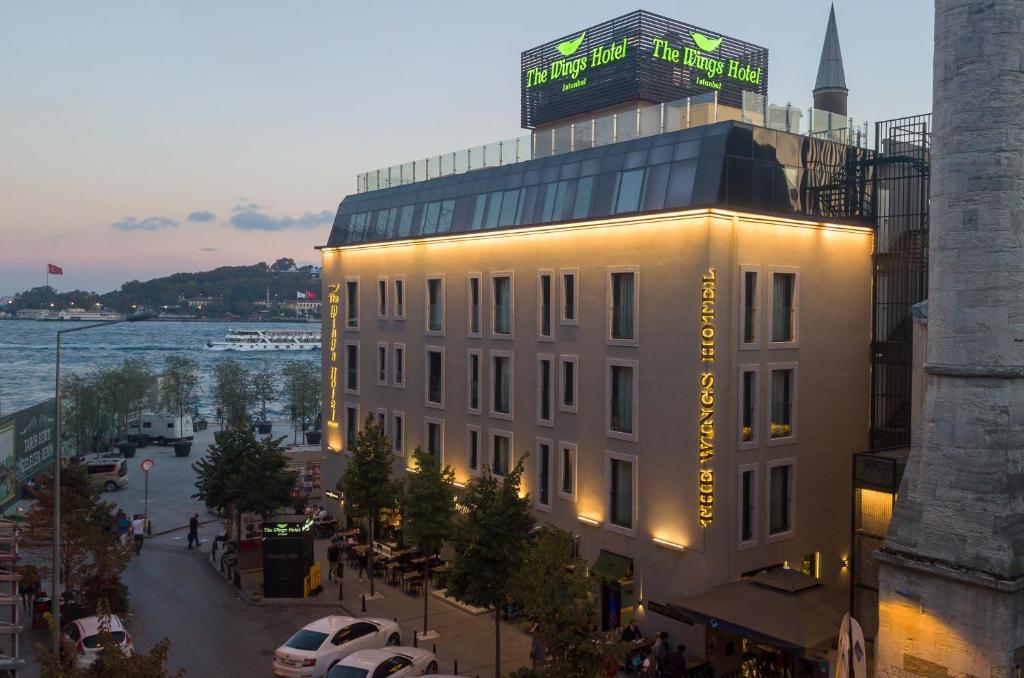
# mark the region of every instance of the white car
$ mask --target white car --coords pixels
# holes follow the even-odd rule
[[[76,645],[76,667],[81,668],[89,668],[97,659],[102,648],[99,644],[100,618],[93,616],[76,620],[65,626],[63,632],[64,637]],[[109,630],[114,639],[125,653],[133,654],[133,642],[118,616],[111,615],[109,621]]]
[[[404,678],[434,674],[438,669],[436,658],[432,652],[421,648],[405,647],[392,647],[378,650],[363,650],[353,653],[333,667],[327,674],[327,678]]]
[[[399,625],[392,620],[373,618],[364,619],[344,616],[327,616],[308,624],[297,632],[283,645],[274,652],[273,675],[285,678],[323,678],[336,663],[356,651],[401,645],[401,634]]]

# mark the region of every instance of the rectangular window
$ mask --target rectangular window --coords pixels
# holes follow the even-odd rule
[[[444,348],[426,348],[426,400],[428,405],[434,405],[443,407],[444,401]]]
[[[489,229],[497,227],[501,204],[501,191],[496,191],[489,194],[488,199],[488,205],[484,227]]]
[[[744,544],[755,541],[756,529],[756,472],[754,468],[747,468],[740,471],[740,542]]]
[[[499,476],[504,476],[508,474],[511,467],[512,459],[511,445],[512,435],[510,432],[502,431],[492,431],[492,454],[491,458],[492,464],[491,470],[494,475]]]
[[[387,278],[378,278],[377,287],[378,319],[387,319],[388,315],[387,300],[388,296],[387,291]]]
[[[572,443],[562,443],[560,447],[560,477],[559,496],[564,499],[575,501],[576,497],[576,478],[577,446]]]
[[[502,354],[492,353],[492,368],[491,380],[492,386],[491,415],[506,415],[511,418],[512,412],[512,359],[511,354]]]
[[[742,270],[741,303],[741,347],[756,347],[758,343],[759,305],[759,279],[757,270]]]
[[[468,409],[470,413],[476,414],[480,414],[481,370],[481,353],[477,350],[470,350],[467,355],[467,397]]]
[[[609,277],[609,336],[612,341],[627,344],[635,344],[636,336],[636,270],[617,270],[610,272]]]
[[[551,506],[551,486],[552,476],[551,472],[552,456],[552,443],[548,440],[538,439],[537,448],[537,485],[536,504],[538,508],[545,510],[550,510]]]
[[[347,306],[346,315],[346,327],[352,329],[357,329],[359,326],[359,298],[358,300],[359,285],[358,280],[346,279],[346,302]]]
[[[405,363],[404,359],[405,353],[405,345],[397,343],[394,346],[393,375],[393,383],[395,387],[404,388],[405,384],[404,373],[405,375]]]
[[[472,337],[479,337],[481,333],[480,325],[481,323],[481,300],[480,275],[471,275],[468,279],[468,334]]]
[[[740,439],[740,443],[755,443],[757,431],[757,373],[756,368],[741,368]]]
[[[608,462],[609,484],[609,504],[608,508],[609,524],[628,530],[632,530],[634,526],[634,490],[635,476],[633,459],[625,455],[609,453]]]
[[[387,359],[388,347],[387,343],[377,343],[377,384],[383,386],[388,386],[388,380]]]
[[[358,407],[349,404],[346,408],[345,450],[351,452],[354,450],[357,438],[358,430]]]
[[[406,237],[410,235],[413,221],[414,205],[407,205],[403,207],[399,216],[398,227],[398,237]]]
[[[493,302],[492,333],[497,335],[512,336],[512,280],[510,275],[506,274],[492,276]]]
[[[577,412],[578,387],[577,383],[578,363],[578,358],[575,356],[560,356],[560,396],[559,409],[568,412]]]
[[[392,418],[392,444],[394,453],[400,455],[404,455],[404,434],[405,430],[404,423],[404,412],[394,411]]]
[[[577,272],[573,271],[563,271],[561,274],[561,309],[560,320],[563,325],[578,325],[578,319],[577,315],[578,301]]]
[[[514,225],[520,193],[519,189],[512,190],[504,191],[501,204],[501,208],[498,226]]]
[[[796,341],[796,273],[782,272],[773,272],[772,299],[772,343],[791,343]]]
[[[480,431],[479,427],[469,425],[467,435],[467,463],[469,470],[474,472],[479,470]]]
[[[635,439],[637,406],[635,394],[636,366],[636,361],[609,360],[608,379],[608,434],[613,437]]]
[[[426,419],[426,452],[432,456],[436,460],[439,465],[443,465],[443,424],[442,420]]]
[[[590,176],[579,179],[574,200],[572,215],[572,219],[578,219],[585,218],[588,214],[590,206],[594,183],[594,177]]]
[[[346,342],[345,348],[346,350],[346,381],[345,390],[351,393],[358,393],[359,389],[358,351],[359,347],[357,342]]]
[[[394,292],[395,296],[394,303],[394,314],[396,319],[404,320],[405,316],[405,308],[404,304],[405,300],[405,293],[404,278],[396,278],[394,281]]]
[[[641,168],[623,172],[619,184],[619,188],[614,210],[617,214],[637,211],[639,207],[639,203],[643,185],[645,170]]]
[[[476,197],[470,224],[470,230],[480,230],[483,226],[487,194],[479,194]]]
[[[554,356],[538,356],[537,380],[538,384],[538,410],[537,414],[539,423],[549,426],[553,425],[552,381],[553,375],[552,365]]]
[[[819,579],[821,578],[821,552],[814,552],[803,557],[801,563],[801,571],[807,575]]]
[[[428,334],[439,334],[443,333],[444,313],[444,302],[443,279],[440,277],[431,277],[427,279],[426,293],[427,317],[426,329]]]
[[[551,273],[541,273],[538,278],[538,334],[540,338],[547,339],[552,339],[552,320],[553,312],[552,277]]]
[[[792,530],[793,471],[793,466],[789,464],[782,464],[771,467],[769,472],[770,492],[769,519],[769,535],[775,535],[783,534]]]
[[[795,398],[795,369],[791,368],[771,369],[770,438],[777,439],[791,437],[795,432],[794,412]]]
[[[376,411],[376,422],[379,427],[382,434],[387,436],[387,413],[386,409],[378,408]]]

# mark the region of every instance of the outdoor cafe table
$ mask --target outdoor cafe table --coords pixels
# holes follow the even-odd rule
[[[345,537],[352,537],[357,536],[360,532],[359,528],[353,528],[337,532],[336,536]]]

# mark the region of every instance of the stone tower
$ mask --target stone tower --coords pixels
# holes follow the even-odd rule
[[[876,656],[878,676],[965,676],[1017,678],[1024,663],[1024,249],[1024,3],[1020,0],[936,0],[935,29],[928,340],[926,364],[927,381],[922,414],[884,547],[875,554],[879,562],[879,630]]]
[[[844,70],[834,9],[834,4],[830,9],[830,13],[813,93],[814,108],[844,116],[847,115],[848,90],[846,86]]]

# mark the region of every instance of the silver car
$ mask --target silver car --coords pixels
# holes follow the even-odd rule
[[[335,615],[324,617],[308,624],[298,631],[284,644],[275,651],[273,666],[274,675],[283,678],[323,678],[333,666],[354,652],[400,645],[401,635],[399,625],[390,619],[372,618],[359,618]]]

